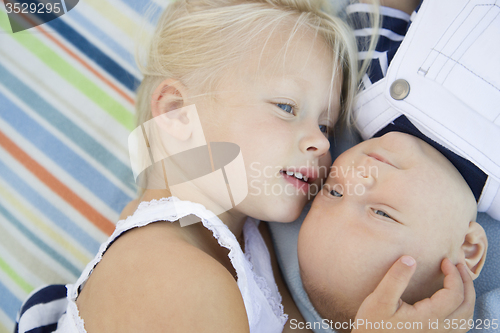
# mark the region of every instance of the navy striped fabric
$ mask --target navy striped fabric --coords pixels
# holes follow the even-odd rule
[[[366,89],[371,84],[376,82],[384,77],[388,67],[401,43],[405,35],[410,24],[410,16],[383,6],[380,11],[382,23],[379,30],[378,40],[367,72],[367,76],[369,80],[367,85],[366,76],[363,82]],[[372,6],[365,4],[357,4],[346,7],[348,23],[353,27],[360,55],[360,64],[364,59],[364,53],[368,50],[372,36],[372,21],[370,15],[372,12]]]
[[[66,294],[67,290],[65,285],[50,285],[40,289],[32,294],[26,301],[21,308],[18,321],[16,324],[14,333],[46,333],[53,332],[57,327],[57,321],[65,311],[67,305]]]
[[[363,85],[365,89],[374,83],[384,78],[387,72],[388,67],[395,55],[411,23],[409,15],[405,20],[404,13],[395,11],[387,8],[381,8],[382,22],[379,38],[371,59],[370,65],[363,81]],[[475,197],[476,201],[478,201],[487,179],[487,175],[470,161],[458,155],[436,142],[427,137],[416,128],[405,115],[402,115],[373,136],[379,137],[389,132],[394,131],[410,134],[421,139],[429,144],[439,151],[452,163],[461,174],[471,189]],[[361,56],[367,51],[370,41],[371,35],[365,35],[367,31],[371,31],[371,22],[370,17],[366,14],[371,12],[372,7],[365,4],[350,5],[347,9],[349,22],[354,29],[358,45],[358,50]]]

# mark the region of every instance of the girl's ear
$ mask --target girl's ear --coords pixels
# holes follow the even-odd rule
[[[486,235],[484,230],[481,225],[476,222],[472,221],[469,226],[464,242],[461,247],[464,253],[466,266],[468,269],[472,279],[476,279],[479,275],[483,267],[485,262],[488,243]]]
[[[156,117],[165,113],[169,111],[175,110],[181,108],[186,105],[187,89],[180,81],[170,78],[163,81],[158,85],[153,93],[151,100],[151,104],[152,116]]]
[[[153,119],[161,129],[180,141],[184,141],[191,137],[193,128],[189,118],[186,106],[187,104],[187,89],[180,81],[173,79],[166,79],[159,84],[153,93],[151,100],[151,108]]]

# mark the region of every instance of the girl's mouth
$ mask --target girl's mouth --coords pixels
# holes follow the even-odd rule
[[[281,169],[280,173],[286,181],[296,188],[303,191],[308,191],[310,186],[317,178],[318,174],[316,170],[312,168],[303,167],[299,169],[293,168]]]
[[[300,181],[304,182],[309,184],[309,178],[300,172],[289,171],[281,170],[280,173],[289,177],[294,177]]]

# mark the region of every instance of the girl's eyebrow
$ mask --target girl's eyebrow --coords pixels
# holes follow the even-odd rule
[[[309,86],[311,83],[310,81],[300,76],[296,75],[277,75],[272,77],[272,80],[274,80],[278,82],[287,83],[288,83],[292,82],[295,86],[295,87],[300,89],[301,90]]]

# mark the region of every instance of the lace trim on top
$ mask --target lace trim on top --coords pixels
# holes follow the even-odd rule
[[[84,321],[79,314],[79,312],[76,303],[72,302],[68,302],[68,305],[71,310],[70,313],[73,317],[73,322],[76,326],[78,332],[86,332],[84,325]],[[67,313],[63,315],[69,316],[68,315],[70,314]]]
[[[248,281],[251,278],[237,273],[242,272],[248,272],[252,274],[257,285],[264,295],[278,320],[284,325],[288,317],[284,312],[281,302],[281,297],[278,292],[278,299],[272,296],[272,292],[267,283],[266,279],[256,274],[249,259],[250,255],[243,252],[235,236],[229,229],[217,216],[200,204],[187,201],[182,201],[175,197],[162,198],[158,200],[154,199],[148,202],[141,202],[133,215],[127,217],[126,219],[118,221],[115,230],[108,240],[102,244],[96,257],[89,263],[76,283],[68,291],[68,295],[70,306],[74,306],[75,321],[81,332],[85,332],[83,319],[79,315],[78,310],[74,302],[78,296],[81,288],[89,278],[94,269],[101,260],[103,255],[112,243],[123,233],[135,227],[141,227],[157,221],[166,221],[173,222],[183,217],[190,215],[195,215],[200,218],[204,226],[211,231],[214,237],[218,241],[219,245],[229,250],[228,256],[237,274],[237,283],[242,294],[250,325],[255,324],[258,320],[258,315],[260,308],[256,302],[249,302],[252,298],[248,289]],[[153,211],[150,217],[136,223],[138,213],[148,209],[154,209],[155,206],[162,206],[167,202],[173,202],[176,214],[164,215],[166,211],[162,211],[160,219]],[[248,260],[236,260],[236,252],[239,248],[243,258]],[[245,246],[249,243],[249,237],[245,236]],[[133,226],[126,226],[131,223]]]
[[[150,201],[144,201],[139,204],[136,210],[133,215],[128,217],[127,218],[127,219],[132,217],[134,214],[135,216],[135,212],[143,210],[148,208],[151,207],[160,205],[166,202],[173,202],[173,198],[176,198],[174,197],[163,197],[165,198],[157,199],[153,199]]]
[[[255,273],[252,262],[252,258],[251,251],[245,251],[244,254],[250,266],[250,268],[254,274],[254,276],[256,283],[259,288],[263,293],[267,300],[272,310],[275,315],[281,322],[284,325],[288,319],[288,315],[284,313],[284,308],[282,304],[282,298],[281,294],[277,291],[276,298],[273,294],[270,287],[269,288],[266,278],[262,277]],[[249,232],[245,237],[245,250],[250,248],[249,244],[254,236],[252,231],[248,228],[246,228],[245,232]],[[259,234],[261,233],[255,228]],[[271,271],[272,273],[272,266]]]

